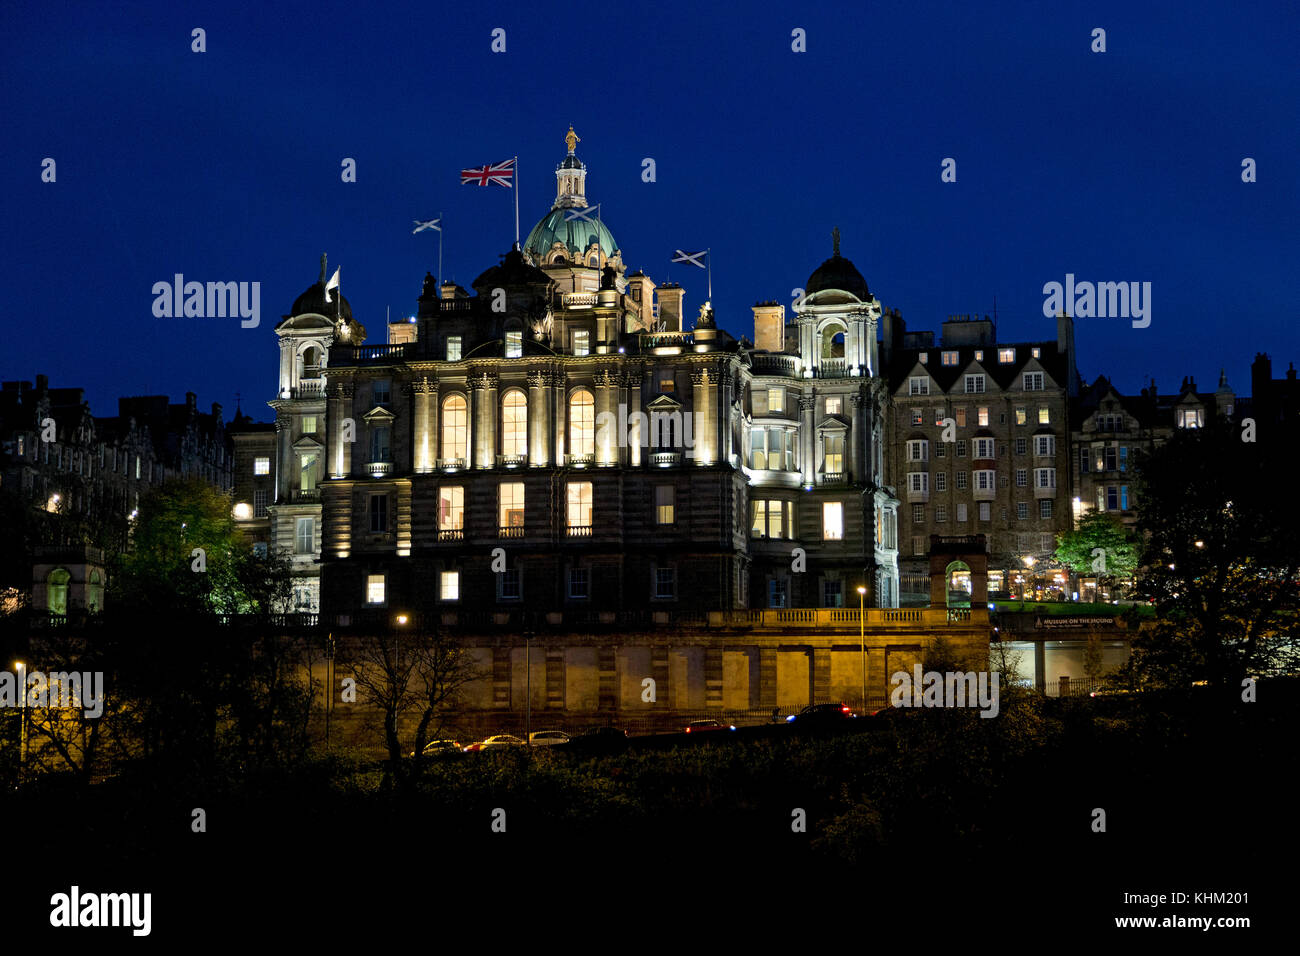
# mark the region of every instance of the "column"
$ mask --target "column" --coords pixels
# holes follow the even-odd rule
[[[810,487],[815,483],[815,469],[816,468],[814,410],[816,399],[814,395],[806,395],[799,398],[799,404],[801,424],[799,452],[803,486]]]
[[[552,448],[550,438],[551,409],[550,390],[547,384],[548,372],[538,370],[527,373],[528,399],[528,443],[529,465],[533,467],[542,467],[550,465]]]
[[[811,674],[811,704],[830,702],[831,690],[831,653],[829,648],[813,648],[811,652],[810,670]]]
[[[620,440],[618,433],[619,418],[617,404],[619,376],[617,370],[603,369],[597,372],[594,377],[596,436],[596,464],[601,465],[610,465],[618,462]]]
[[[412,384],[414,410],[413,459],[413,470],[420,474],[433,472],[437,455],[437,435],[431,426],[432,408],[436,403],[437,383],[429,381],[426,376]]]

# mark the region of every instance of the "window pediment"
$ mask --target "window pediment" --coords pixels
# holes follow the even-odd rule
[[[382,425],[389,424],[395,420],[396,416],[394,413],[387,409],[377,406],[363,416],[363,420],[372,425],[377,424]]]

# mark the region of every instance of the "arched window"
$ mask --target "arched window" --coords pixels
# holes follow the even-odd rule
[[[522,456],[527,454],[527,402],[523,392],[517,389],[506,392],[502,404],[502,455],[507,456]]]
[[[569,402],[569,434],[570,456],[594,456],[594,417],[594,397],[588,389],[578,389],[571,394]]]
[[[303,351],[303,377],[308,378],[316,378],[320,376],[321,372],[321,351],[317,346],[313,345]]]
[[[101,574],[98,570],[92,570],[89,579],[87,591],[87,607],[91,612],[102,611],[104,586]]]
[[[442,402],[442,457],[449,460],[458,459],[463,460],[467,458],[468,439],[467,408],[465,399],[459,395],[450,395]]]
[[[67,614],[67,607],[70,573],[65,569],[59,568],[50,572],[47,581],[47,607],[51,614],[63,615]]]

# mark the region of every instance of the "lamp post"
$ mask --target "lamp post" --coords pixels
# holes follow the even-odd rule
[[[860,600],[860,648],[861,670],[861,712],[864,716],[866,712],[866,668],[865,645],[865,596],[866,590],[865,586],[858,586],[857,590]]]
[[[25,770],[27,746],[25,714],[26,710],[27,690],[25,680],[25,664],[21,661],[17,661],[14,668],[18,673],[18,682],[21,695],[20,714],[20,750],[19,787],[21,788],[25,781]]]
[[[523,631],[526,647],[525,665],[526,677],[526,709],[525,742],[531,748],[531,641],[532,633],[528,628]]]

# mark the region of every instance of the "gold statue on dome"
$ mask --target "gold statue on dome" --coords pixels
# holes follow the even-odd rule
[[[565,140],[567,147],[569,153],[573,153],[576,145],[581,139],[576,135],[571,124],[565,138]]]

